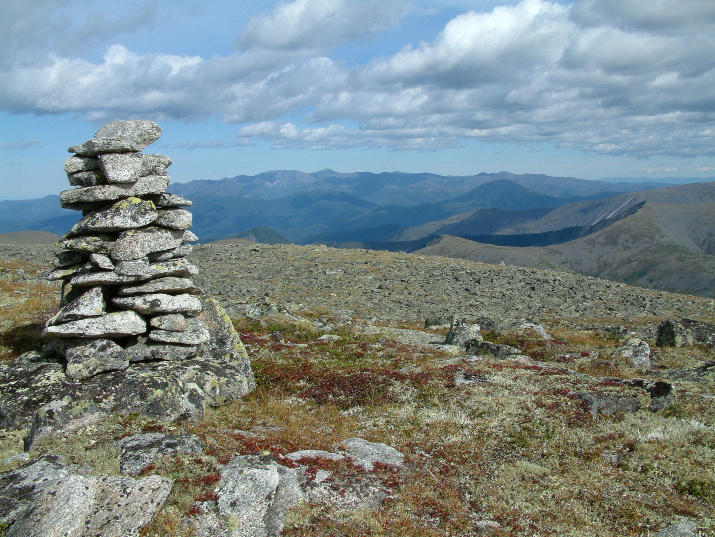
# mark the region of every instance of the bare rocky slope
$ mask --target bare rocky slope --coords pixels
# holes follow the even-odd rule
[[[190,257],[202,271],[193,281],[224,304],[243,340],[256,375],[257,389],[245,399],[207,410],[199,420],[164,421],[137,413],[97,415],[28,442],[28,431],[5,426],[0,441],[0,521],[16,508],[35,510],[36,498],[27,498],[31,472],[41,472],[53,488],[32,491],[52,505],[79,490],[91,498],[77,513],[91,521],[77,536],[99,535],[94,526],[123,520],[132,532],[102,534],[189,537],[291,537],[384,535],[390,537],[587,535],[656,537],[712,535],[715,530],[715,485],[711,470],[715,456],[715,418],[713,400],[715,300],[651,290],[573,274],[429,256],[319,246],[263,245],[244,242],[197,246]],[[55,249],[48,245],[0,245],[0,348],[5,371],[33,357],[24,353],[58,301],[58,286],[42,280]],[[670,318],[675,340],[694,325],[707,328],[706,338],[684,347],[655,347],[659,325]],[[451,331],[445,346],[446,323],[453,317],[468,320]],[[29,535],[17,522],[7,535]],[[118,506],[115,490],[133,498]]]

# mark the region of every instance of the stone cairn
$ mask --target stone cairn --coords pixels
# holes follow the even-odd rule
[[[191,201],[166,192],[170,179],[166,171],[172,160],[164,155],[141,154],[144,148],[158,139],[162,131],[158,124],[145,120],[112,122],[100,129],[91,140],[68,149],[74,155],[68,158],[64,167],[73,188],[60,194],[61,207],[82,211],[82,218],[58,243],[65,249],[57,255],[49,279],[63,280],[63,297],[60,311],[47,322],[43,335],[53,338],[50,347],[66,359],[66,373],[69,378],[83,379],[104,371],[126,369],[131,362],[157,360],[180,360],[192,358],[211,337],[208,328],[197,316],[203,309],[199,291],[190,278],[199,272],[185,257],[192,251],[191,243],[199,239],[191,232],[192,214],[181,207],[191,206]]]

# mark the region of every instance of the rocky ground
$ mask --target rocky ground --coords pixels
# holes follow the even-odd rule
[[[60,465],[95,469],[88,486],[128,485],[126,473],[173,483],[164,508],[140,533],[146,535],[208,536],[262,534],[311,535],[497,535],[658,535],[715,535],[715,351],[703,338],[685,347],[656,347],[657,329],[665,319],[715,322],[714,300],[648,290],[575,275],[441,258],[314,246],[210,245],[196,246],[190,259],[202,270],[194,282],[221,302],[233,319],[251,359],[259,389],[240,402],[208,410],[199,422],[163,423],[137,415],[118,415],[49,437],[23,451],[27,431],[8,429],[0,435],[3,470],[34,462],[74,476],[78,471]],[[39,281],[53,255],[53,247],[0,245],[0,348],[5,364],[36,344],[42,319],[50,316],[59,288]],[[242,475],[262,475],[278,484],[269,495],[280,499],[261,507],[267,526],[239,526],[249,511],[237,511],[235,494]],[[443,346],[451,318],[462,319],[469,335]]]

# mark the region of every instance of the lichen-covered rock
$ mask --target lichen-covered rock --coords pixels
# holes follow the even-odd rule
[[[65,239],[59,242],[59,246],[71,251],[83,253],[96,253],[109,254],[114,244],[114,238],[106,234],[98,235],[86,235]]]
[[[175,194],[167,193],[163,193],[158,195],[147,196],[147,198],[154,202],[156,207],[168,208],[175,207],[187,207],[192,205],[191,201]]]
[[[445,343],[462,347],[466,346],[467,342],[473,342],[478,343],[484,341],[478,324],[471,324],[461,320],[454,320],[451,324],[450,329],[445,339]]]
[[[220,480],[216,489],[218,510],[219,515],[226,521],[230,521],[231,537],[274,537],[280,535],[284,525],[284,519],[288,509],[304,501],[305,497],[300,487],[295,470],[278,464],[272,456],[249,455],[236,457],[222,468]]]
[[[80,380],[107,371],[126,369],[129,365],[128,355],[126,350],[113,341],[105,339],[98,339],[68,349],[65,353],[67,363],[66,370],[67,377]]]
[[[156,316],[150,319],[150,326],[158,329],[179,332],[184,332],[187,328],[187,322],[185,316],[177,313],[178,314],[169,314]]]
[[[587,406],[589,411],[594,418],[600,415],[610,416],[619,413],[635,413],[640,407],[640,403],[636,398],[628,396],[609,395],[595,392],[576,392],[571,394]]]
[[[162,130],[157,124],[148,120],[120,120],[109,123],[97,131],[92,139],[78,146],[71,146],[68,151],[81,156],[94,156],[104,153],[114,153],[137,152],[141,151],[160,137]]]
[[[134,283],[156,278],[172,276],[179,277],[185,277],[197,274],[199,270],[185,258],[180,258],[158,263],[150,263],[144,274],[131,276],[118,274],[117,272],[98,272],[73,276],[69,281],[70,285],[83,286],[108,285],[120,285]]]
[[[64,170],[67,174],[71,174],[84,171],[97,170],[100,168],[100,161],[95,157],[80,157],[75,155],[68,158],[65,163]]]
[[[650,351],[649,345],[644,341],[638,338],[632,337],[627,340],[614,351],[611,357],[616,359],[621,358],[625,359],[631,365],[640,369],[646,369],[651,366]]]
[[[74,236],[105,232],[119,231],[144,227],[154,222],[159,216],[153,203],[135,197],[131,197],[114,204],[109,208],[93,212],[86,216],[71,228],[66,237],[68,238]]]
[[[339,445],[348,457],[357,465],[368,471],[373,470],[375,463],[391,466],[401,467],[404,462],[404,455],[394,448],[383,443],[379,443],[371,442],[361,438],[355,437],[343,441]]]
[[[120,472],[125,475],[137,476],[157,461],[161,457],[179,453],[189,455],[200,454],[203,450],[200,438],[196,435],[190,434],[167,436],[161,433],[145,433],[126,437],[117,442],[118,447],[122,450],[120,465]]]
[[[140,479],[103,475],[89,475],[80,467],[60,463],[56,457],[44,456],[17,469],[0,475],[0,520],[7,528],[4,534],[10,537],[51,537],[55,536],[90,537],[130,537],[139,535],[139,530],[151,521],[164,504],[171,490],[172,480],[158,476],[150,476]]]
[[[186,321],[186,329],[182,331],[177,331],[158,329],[149,331],[149,339],[159,342],[186,345],[198,345],[209,341],[210,337],[210,333],[204,324],[197,319],[189,318]]]
[[[133,260],[145,258],[152,252],[162,251],[172,249],[180,246],[183,241],[183,230],[173,230],[157,227],[150,227],[139,230],[132,230],[121,233],[114,246],[111,252],[112,259],[117,260]]]
[[[82,187],[64,191],[60,193],[60,200],[62,208],[76,209],[95,208],[93,204],[97,202],[112,202],[131,197],[140,197],[153,194],[159,194],[164,192],[168,186],[170,179],[166,176],[151,175],[139,178],[135,183],[102,185]]]
[[[117,337],[122,337],[146,333],[147,325],[143,318],[133,311],[124,311],[88,318],[84,318],[61,324],[47,326],[43,331],[43,336],[90,338]]]
[[[98,317],[106,314],[106,305],[101,287],[92,287],[77,298],[73,300],[63,307],[51,318],[47,321],[46,326],[50,326],[77,320],[89,317]]]
[[[656,345],[663,347],[680,347],[699,344],[711,347],[715,346],[715,325],[689,319],[681,319],[679,320],[668,320],[662,321],[658,327],[657,334]]]

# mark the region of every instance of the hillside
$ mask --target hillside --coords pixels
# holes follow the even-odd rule
[[[636,213],[586,237],[560,244],[542,247],[508,247],[479,243],[461,238],[445,236],[415,253],[459,258],[491,263],[503,262],[511,265],[574,272],[645,287],[710,297],[715,297],[715,256],[709,253],[712,249],[712,232],[701,231],[698,227],[692,228],[681,220],[682,210],[673,218],[672,205],[652,203],[646,205]],[[694,221],[701,214],[705,225],[708,217],[712,220],[713,205],[703,208],[696,204],[692,211]]]
[[[710,535],[715,529],[715,484],[711,470],[715,456],[714,357],[712,346],[658,347],[655,343],[660,322],[685,317],[715,323],[712,300],[642,289],[578,275],[436,257],[294,245],[198,245],[191,257],[201,270],[196,283],[220,300],[239,331],[256,377],[258,389],[240,401],[206,409],[196,420],[165,420],[137,413],[87,413],[26,445],[27,430],[6,426],[0,435],[0,475],[5,481],[34,464],[64,464],[107,480],[125,479],[127,461],[140,463],[137,479],[168,479],[172,490],[158,514],[140,532],[146,536],[205,537],[228,534],[237,521],[222,514],[221,503],[250,496],[245,512],[268,511],[284,537],[382,535],[386,537],[513,536],[547,535],[669,537],[673,535]],[[59,284],[43,281],[54,248],[44,245],[0,245],[0,272],[3,306],[0,310],[0,362],[16,368],[20,354],[38,347],[43,322],[58,309]],[[469,342],[443,344],[451,317],[463,318],[473,337],[484,338],[476,350]],[[266,474],[278,492],[257,503],[252,492],[266,483]],[[647,349],[647,365],[636,367],[627,354],[635,347]],[[126,503],[103,507],[115,518],[133,512]],[[3,505],[18,501],[18,488],[0,489]],[[250,471],[230,473],[240,461],[248,462]],[[287,488],[300,500],[285,507]],[[139,440],[164,442],[142,448]],[[25,363],[24,368],[49,367],[41,363]],[[26,490],[34,477],[20,481]]]

